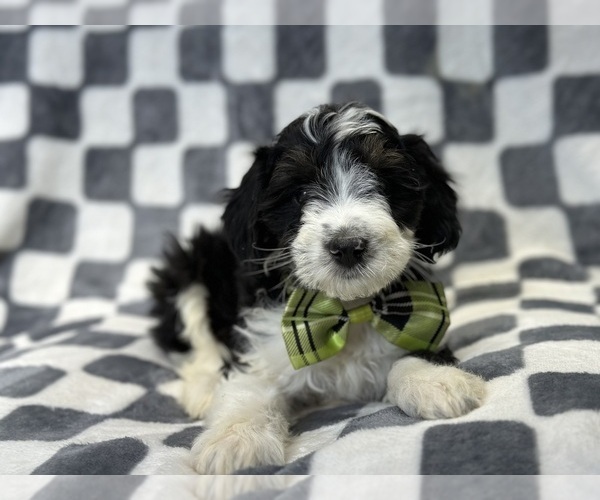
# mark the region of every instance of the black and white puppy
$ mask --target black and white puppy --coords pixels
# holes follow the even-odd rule
[[[181,373],[184,383],[181,403],[191,416],[205,418],[206,428],[192,445],[193,465],[199,473],[223,474],[258,465],[284,463],[289,421],[302,405],[331,401],[372,401],[384,398],[411,416],[429,419],[458,417],[480,406],[486,393],[483,380],[454,366],[452,356],[408,352],[391,344],[365,323],[351,325],[346,346],[336,356],[294,371],[280,330],[287,288],[291,284],[346,301],[369,298],[400,278],[424,277],[423,263],[456,247],[460,234],[456,205],[457,199],[449,177],[423,139],[416,135],[401,135],[380,113],[357,103],[342,105],[324,105],[310,110],[286,127],[270,146],[257,149],[254,163],[238,188],[230,191],[221,232],[201,231],[182,247],[174,240],[150,285],[155,301],[154,311],[159,321],[152,334],[164,349],[193,350]]]

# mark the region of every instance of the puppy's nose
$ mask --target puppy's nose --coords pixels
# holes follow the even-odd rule
[[[361,261],[367,248],[367,240],[363,238],[355,238],[340,237],[332,239],[328,246],[329,251],[335,260],[342,265],[349,268],[353,267]]]

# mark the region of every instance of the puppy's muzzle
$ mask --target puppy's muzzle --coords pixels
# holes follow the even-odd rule
[[[346,268],[351,268],[361,263],[364,259],[368,244],[368,239],[356,237],[335,237],[326,245],[332,257],[337,263]]]

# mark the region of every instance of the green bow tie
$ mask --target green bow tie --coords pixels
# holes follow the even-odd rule
[[[294,289],[287,303],[282,320],[282,328],[285,345],[293,367],[297,369],[314,364],[337,354],[345,345],[350,324],[368,322],[389,342],[407,351],[431,350],[436,348],[450,324],[449,315],[442,284],[423,281],[402,281],[393,284],[373,298],[369,303],[346,311],[340,300],[331,298],[320,292]]]

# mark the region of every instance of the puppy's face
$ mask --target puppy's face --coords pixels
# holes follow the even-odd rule
[[[343,106],[321,106],[300,117],[283,130],[272,147],[258,151],[255,164],[233,197],[224,217],[227,231],[236,230],[227,222],[233,220],[232,207],[246,186],[251,196],[236,203],[255,213],[250,234],[253,249],[280,248],[268,258],[274,267],[285,268],[301,287],[322,291],[332,297],[349,300],[372,295],[400,277],[415,254],[430,256],[454,247],[458,238],[459,228],[456,218],[456,198],[448,183],[448,178],[425,143],[417,136],[399,136],[395,128],[378,113],[357,103]],[[242,255],[250,250],[246,242]]]

